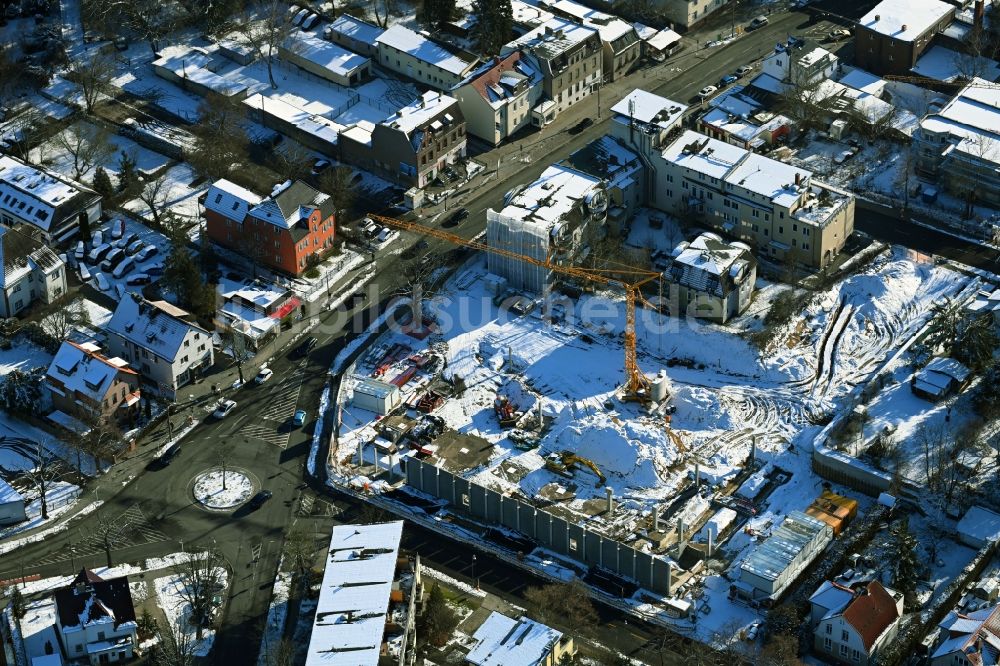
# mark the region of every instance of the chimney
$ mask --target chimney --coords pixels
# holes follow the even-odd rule
[[[499,66],[501,63],[501,59],[499,56],[495,56],[494,59],[494,66]]]
[[[614,507],[614,503],[613,488],[609,486],[606,489],[606,498],[607,502],[606,511],[609,514],[613,513]]]
[[[658,532],[661,531],[661,515],[660,510],[658,506],[654,506],[653,513],[653,518],[654,530]]]
[[[901,32],[905,32],[907,29],[907,24],[903,24],[901,27]]]
[[[875,15],[875,21],[876,23],[880,21],[881,18],[880,15]]]
[[[545,26],[544,30],[544,34],[547,35],[552,35],[553,31],[551,27],[549,26]]]
[[[801,181],[801,174],[800,174],[796,172],[794,181],[796,186],[799,186]]]

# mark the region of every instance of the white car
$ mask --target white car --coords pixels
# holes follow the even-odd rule
[[[112,274],[114,278],[119,279],[123,277],[127,273],[131,271],[134,267],[133,261],[130,259],[126,259],[119,264],[114,270]]]
[[[718,90],[717,86],[712,85],[708,85],[699,91],[698,96],[703,99],[708,98]]]
[[[124,234],[124,226],[121,219],[116,219],[111,222],[110,228],[110,234],[112,239],[120,239]]]
[[[104,241],[104,234],[102,230],[97,230],[93,232],[91,247],[96,247],[102,245]]]
[[[301,25],[303,21],[310,13],[308,9],[303,8],[298,12],[295,15],[292,20],[293,25],[297,26]]]
[[[88,268],[85,264],[81,263],[79,266],[80,271],[79,272],[81,281],[86,282],[90,280],[92,276]]]
[[[261,385],[270,379],[274,374],[273,370],[265,366],[260,369],[259,373],[255,377],[254,381],[257,385]]]
[[[136,261],[141,263],[147,260],[151,257],[157,254],[159,250],[155,245],[148,245],[138,252],[136,256]]]
[[[85,248],[85,242],[81,240],[77,242],[77,244],[74,253],[75,258],[79,261],[82,261],[86,253]]]
[[[97,289],[101,291],[106,291],[111,287],[109,282],[103,273],[98,272],[94,274],[94,284]]]
[[[237,405],[235,401],[226,399],[220,402],[213,413],[213,417],[217,419],[223,419],[235,409]]]
[[[87,256],[87,263],[96,264],[102,260],[112,249],[111,244],[99,244],[94,247]]]
[[[315,26],[319,19],[319,15],[313,13],[303,20],[301,27],[305,30],[310,30]]]

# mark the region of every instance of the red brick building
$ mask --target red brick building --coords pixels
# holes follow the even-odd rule
[[[263,198],[229,181],[222,179],[215,182],[205,195],[203,200],[208,236],[213,242],[237,252],[262,265],[297,277],[311,265],[310,258],[315,256],[317,261],[332,248],[335,236],[335,221],[333,201],[329,196],[300,181],[279,186],[269,197]]]

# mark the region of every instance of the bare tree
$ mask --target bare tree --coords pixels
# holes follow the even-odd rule
[[[319,175],[319,189],[330,196],[334,204],[336,220],[340,223],[343,215],[350,209],[357,197],[357,192],[353,179],[353,170],[346,166],[338,165],[328,169]]]
[[[73,72],[73,78],[81,87],[84,98],[86,113],[93,113],[95,107],[101,96],[109,94],[112,90],[111,80],[115,73],[113,60],[96,50],[89,60],[78,62]]]
[[[80,123],[73,127],[64,129],[54,137],[54,144],[71,157],[74,179],[79,180],[90,172],[95,166],[103,164],[111,158],[117,151],[117,147],[112,141],[109,133],[106,129],[85,123]]]
[[[167,172],[163,173],[145,182],[137,193],[137,197],[144,203],[149,210],[153,225],[160,230],[164,228],[163,214],[173,189],[172,185],[167,176]]]
[[[59,469],[59,460],[44,447],[41,442],[33,442],[35,446],[35,456],[32,462],[33,468],[23,474],[39,492],[41,512],[41,518],[46,521],[49,517],[47,493],[53,483],[61,477]]]
[[[260,6],[260,12],[256,18],[246,17],[243,22],[240,31],[250,45],[265,62],[271,87],[278,88],[273,72],[273,64],[278,47],[284,43],[289,34],[291,24],[285,20],[287,5],[279,0],[268,0]]]
[[[271,166],[284,180],[300,180],[309,175],[311,165],[314,160],[312,153],[296,141],[286,140],[272,153],[270,161]]]
[[[222,470],[222,489],[227,490],[227,476],[229,464],[229,460],[231,459],[234,449],[233,444],[219,444],[215,450],[216,462]]]
[[[287,638],[283,638],[279,641],[268,645],[265,650],[264,659],[265,666],[293,666],[295,660],[296,646]]]
[[[804,130],[821,127],[825,120],[826,113],[830,104],[830,99],[821,84],[825,80],[822,76],[811,81],[807,80],[803,75],[793,74],[793,79],[778,96],[777,107],[779,111],[793,120],[798,126]]]
[[[398,10],[398,4],[396,0],[366,0],[368,7],[375,21],[380,27],[384,28],[388,27],[388,20],[389,16],[395,14]]]
[[[195,626],[198,640],[202,639],[203,629],[211,625],[214,606],[213,598],[224,589],[225,562],[220,553],[214,549],[198,553],[190,553],[186,562],[181,565],[180,575],[181,581],[179,592],[180,596],[190,607],[190,623]]]
[[[243,366],[254,357],[253,350],[248,347],[246,340],[246,335],[241,331],[231,326],[222,334],[223,344],[229,346],[237,366],[240,385],[245,384],[245,379],[243,373]]]
[[[39,144],[43,134],[42,128],[46,121],[44,115],[35,107],[31,107],[6,123],[11,133],[15,138],[10,151],[23,161],[31,161],[32,147],[38,146],[39,155],[37,161],[42,163],[45,157],[44,150],[44,144]]]
[[[57,340],[65,340],[76,325],[90,325],[90,317],[83,300],[81,299],[59,308],[44,318],[40,323],[43,331]]]
[[[106,555],[106,567],[113,567],[113,550],[117,545],[126,541],[130,527],[128,524],[109,518],[104,512],[98,515],[96,526],[91,528],[93,530],[92,534],[97,538]]]
[[[560,618],[570,625],[578,627],[592,626],[598,622],[598,616],[585,584],[578,580],[568,583],[555,583],[537,587],[528,588],[525,592],[525,598],[534,608],[535,614],[541,622],[550,621],[554,618]]]
[[[150,660],[153,666],[193,666],[196,662],[195,650],[196,644],[182,626],[171,628],[169,624],[165,627],[161,628],[158,634],[160,640],[153,648],[150,653]]]

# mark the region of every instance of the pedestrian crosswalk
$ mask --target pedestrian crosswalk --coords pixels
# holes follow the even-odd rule
[[[168,541],[169,537],[161,531],[152,526],[142,511],[138,504],[134,504],[112,521],[98,524],[96,528],[81,533],[79,539],[73,540],[64,547],[38,560],[38,565],[53,564],[98,555],[105,555],[106,547],[113,553],[121,549],[148,544]]]
[[[291,420],[295,411],[304,377],[303,371],[299,371],[281,380],[271,388],[267,396],[266,404],[258,415],[253,418],[252,422],[243,425],[240,432],[244,436],[260,440],[283,449],[287,447],[291,426]]]

